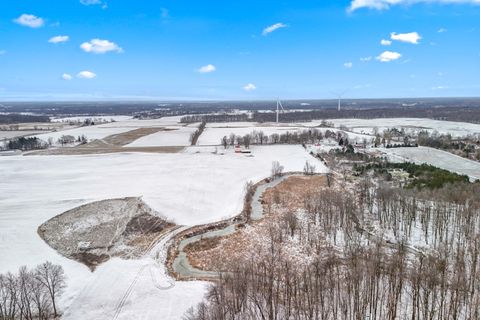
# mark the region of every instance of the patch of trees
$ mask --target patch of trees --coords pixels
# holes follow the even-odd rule
[[[419,165],[411,162],[397,163],[384,162],[382,163],[370,163],[366,165],[359,165],[361,166],[354,165],[354,169],[357,174],[363,174],[371,169],[377,174],[381,174],[387,176],[387,180],[391,180],[392,177],[388,170],[395,169],[399,169],[407,172],[412,180],[404,187],[420,189],[426,188],[431,189],[437,189],[449,184],[461,182],[469,183],[469,177],[465,175],[462,175],[439,168],[431,165],[425,164]]]
[[[60,315],[57,302],[65,287],[65,275],[63,269],[60,265],[55,265],[49,262],[45,262],[30,271],[26,266],[21,267],[17,273],[0,274],[0,319],[11,319],[32,320],[34,319],[45,320],[57,318]]]
[[[62,146],[69,145],[76,143],[81,144],[79,145],[85,144],[88,142],[88,138],[84,135],[80,135],[75,138],[74,136],[70,135],[62,135],[59,139],[58,137],[57,143]],[[49,145],[53,145],[53,141],[49,141]]]
[[[424,146],[440,149],[451,152],[464,157],[472,159],[480,160],[480,149],[478,146],[480,145],[480,141],[478,137],[468,137],[461,139],[454,140],[450,134],[441,134],[435,133],[431,134],[427,131],[421,131],[418,135],[417,140],[418,144]]]
[[[230,272],[221,274],[219,280],[211,286],[204,301],[185,315],[187,320],[260,319],[320,319],[324,320],[347,319],[393,320],[398,319],[425,320],[478,319],[480,315],[480,190],[478,185],[462,183],[443,187],[434,192],[399,189],[383,185],[376,186],[368,180],[361,180],[352,191],[329,188],[316,191],[303,200],[303,210],[298,212],[280,211],[281,217],[272,223],[268,233],[261,235],[265,245],[249,257],[232,261]],[[419,250],[411,246],[413,239],[424,242],[431,250]],[[394,235],[388,241],[383,238],[385,231]],[[381,228],[376,230],[370,223],[373,218]],[[280,198],[279,208],[291,199]],[[292,250],[288,250],[293,244],[297,246]]]
[[[57,142],[62,146],[63,146],[75,143],[75,137],[70,135],[62,135],[58,140]]]
[[[418,147],[418,144],[414,143],[405,143],[401,144],[388,144],[385,146],[388,150],[388,148],[392,148],[409,147]]]
[[[199,126],[197,130],[191,134],[190,139],[191,144],[192,146],[196,145],[200,136],[203,132],[206,126],[206,122],[202,122]]]
[[[0,114],[0,124],[5,124],[26,123],[31,123],[46,122],[50,122],[50,118],[48,116],[34,115],[28,115],[16,113],[10,113],[8,114]]]
[[[48,148],[48,144],[44,141],[36,137],[19,137],[21,138],[16,138],[7,142],[7,149],[12,150],[20,150],[24,151],[35,150],[44,149]]]
[[[263,131],[254,130],[249,134],[243,136],[232,133],[228,136],[224,136],[221,140],[221,143],[225,148],[229,145],[233,146],[236,145],[245,145],[247,148],[251,145],[278,144],[300,144],[302,145],[319,143],[323,138],[341,141],[342,146],[346,140],[348,144],[348,139],[344,138],[345,134],[340,131],[336,131],[327,129],[324,134],[320,129],[311,128],[311,129],[289,131],[280,134],[276,133],[267,136]]]
[[[314,175],[316,170],[316,167],[308,161],[306,161],[306,162],[303,169],[303,173],[306,175]]]
[[[243,122],[250,121],[248,114],[243,113],[241,114],[212,114],[192,115],[188,115],[181,118],[179,122],[190,124],[188,123],[204,122],[211,123],[234,122]]]
[[[273,163],[272,161],[271,174],[271,179],[274,180],[275,180],[281,177],[283,173],[284,167],[278,162],[280,161],[274,161]]]

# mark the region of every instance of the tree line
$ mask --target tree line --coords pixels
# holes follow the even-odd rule
[[[10,273],[4,274],[0,274],[0,319],[5,320],[12,320],[16,319],[25,320],[32,320],[34,319],[45,320],[57,318],[60,315],[57,302],[65,287],[65,276],[62,266],[46,262],[31,270],[24,266],[20,268],[16,274]]]
[[[462,183],[448,184],[434,191],[397,188],[385,183],[374,183],[367,174],[356,181],[355,188],[324,188],[307,194],[298,211],[279,210],[280,219],[272,221],[268,234],[262,236],[266,244],[258,252],[231,262],[230,272],[221,274],[217,283],[212,284],[204,301],[185,315],[185,319],[197,320],[224,319],[323,319],[389,319],[434,320],[457,319],[480,319],[480,188],[478,184]],[[282,209],[288,200],[278,195],[272,206]],[[294,242],[297,249],[292,252],[289,248]],[[385,234],[391,235],[386,241]]]
[[[340,131],[336,131],[328,129],[324,132],[318,129],[313,128],[303,130],[287,131],[281,134],[275,133],[268,135],[260,130],[255,130],[248,134],[244,135],[237,135],[232,132],[229,136],[225,136],[221,139],[221,143],[226,149],[228,146],[243,145],[248,148],[251,145],[278,144],[300,144],[302,145],[318,143],[325,138],[335,140],[343,145],[348,145],[349,143],[347,135]]]
[[[191,134],[190,139],[191,144],[192,146],[196,145],[200,136],[203,132],[206,126],[206,122],[202,121],[197,130]]]

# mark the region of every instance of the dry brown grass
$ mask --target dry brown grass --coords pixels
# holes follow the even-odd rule
[[[168,131],[176,129],[156,128],[141,128],[118,134],[111,135],[103,139],[95,140],[86,144],[74,147],[70,147],[42,150],[27,153],[26,155],[77,155],[100,154],[105,154],[127,152],[163,153],[177,153],[184,149],[184,147],[166,146],[138,147],[123,147],[142,137],[148,135],[161,131]]]
[[[177,153],[184,149],[184,147],[110,147],[88,148],[76,147],[74,148],[68,148],[50,149],[31,152],[24,155],[79,155],[102,154],[106,154],[128,152],[160,153]]]
[[[186,247],[184,251],[186,252],[190,263],[193,267],[204,270],[213,271],[228,271],[232,269],[232,264],[237,261],[251,257],[252,253],[256,253],[261,254],[261,247],[266,244],[265,237],[268,237],[270,227],[274,224],[281,223],[281,213],[287,210],[299,210],[303,205],[303,201],[309,194],[327,186],[326,176],[292,176],[287,179],[275,187],[267,189],[263,195],[263,205],[265,216],[262,220],[251,222],[243,228],[237,228],[237,231],[230,235],[221,237],[203,239]],[[274,205],[274,198],[281,199],[281,204]]]

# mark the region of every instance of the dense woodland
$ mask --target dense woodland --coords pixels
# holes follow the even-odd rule
[[[36,115],[27,115],[15,113],[1,114],[0,112],[0,124],[6,124],[27,123],[28,123],[50,122],[50,118],[48,116]]]
[[[298,122],[307,122],[312,120],[325,119],[352,118],[365,119],[388,118],[400,118],[404,117],[415,118],[427,118],[439,120],[457,121],[475,123],[480,123],[480,108],[474,107],[450,107],[430,108],[408,107],[385,108],[385,107],[367,109],[359,107],[348,107],[339,111],[334,108],[329,108],[315,109],[298,112],[285,112],[280,114],[281,123]],[[263,123],[264,122],[276,122],[276,114],[273,112],[258,112],[254,111],[249,114],[225,113],[221,114],[195,114],[182,117],[181,122],[185,123],[202,122],[200,121],[213,122],[226,122],[247,121]]]
[[[40,139],[36,137],[19,137],[21,138],[16,138],[9,141],[6,145],[6,149],[9,150],[18,150],[27,151],[34,150],[45,149],[49,147],[49,144],[41,139]]]
[[[410,189],[400,188],[381,180],[374,182],[368,173],[357,178],[352,186],[341,178],[330,188],[322,188],[308,195],[301,204],[302,209],[297,212],[281,211],[286,199],[279,198],[274,205],[282,216],[278,223],[272,223],[269,234],[264,236],[267,250],[231,263],[231,272],[222,274],[219,281],[212,285],[203,303],[188,312],[184,319],[206,320],[211,319],[362,319],[409,319],[414,320],[480,319],[480,185],[466,182],[447,184],[434,190],[414,188]],[[296,247],[294,257],[289,249],[292,245]]]
[[[392,180],[392,176],[389,170],[394,169],[399,169],[404,171],[409,174],[410,181],[403,187],[410,189],[416,188],[421,189],[425,188],[434,189],[443,187],[448,184],[452,184],[460,182],[469,183],[469,177],[465,175],[462,175],[442,169],[426,164],[417,164],[408,162],[400,163],[378,162],[365,165],[359,165],[361,166],[353,165],[357,175],[362,175],[366,174],[370,171],[374,171],[377,174],[383,175],[383,178],[388,181]]]

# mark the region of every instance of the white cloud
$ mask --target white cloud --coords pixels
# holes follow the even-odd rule
[[[450,88],[448,86],[444,86],[440,85],[440,86],[433,87],[430,89],[435,90],[445,90]]]
[[[441,28],[436,32],[440,33],[444,33],[448,31],[446,28]]]
[[[85,42],[81,44],[80,48],[86,52],[91,53],[99,54],[103,54],[109,52],[115,52],[120,53],[124,50],[115,43],[108,40],[97,39],[93,39],[89,42]]]
[[[102,4],[102,1],[100,0],[80,0],[80,3],[84,5],[98,5]]]
[[[96,77],[96,74],[90,71],[86,70],[84,71],[82,71],[77,74],[77,77],[83,79],[92,79]]]
[[[164,20],[169,18],[170,17],[169,12],[170,11],[166,8],[162,8],[160,9],[161,11],[161,18],[164,19]]]
[[[243,87],[244,90],[248,92],[251,91],[253,91],[257,89],[255,85],[251,83],[249,83]]]
[[[422,38],[417,32],[413,32],[400,34],[394,32],[392,33],[391,34],[391,39],[394,40],[407,43],[418,44],[419,42]]]
[[[267,35],[277,30],[282,28],[286,28],[287,26],[286,24],[282,23],[278,23],[274,24],[263,29],[262,35],[266,36]]]
[[[65,73],[62,75],[62,79],[68,81],[69,81],[73,79],[72,75]]]
[[[6,54],[6,50],[0,50],[0,55],[2,55]]]
[[[392,43],[392,41],[384,39],[382,39],[380,43],[382,44],[380,45],[386,46],[390,46]]]
[[[360,58],[360,61],[363,62],[368,62],[372,60],[372,57],[370,56],[366,57],[364,57]]]
[[[480,0],[352,0],[348,10],[350,13],[358,9],[365,8],[380,10],[384,10],[388,9],[392,6],[397,5],[409,5],[419,3],[426,3],[449,4],[480,4]]]
[[[38,28],[43,26],[45,22],[44,19],[41,18],[31,14],[22,14],[22,15],[13,21],[16,23],[25,26],[33,28]]]
[[[48,40],[49,43],[54,43],[54,44],[66,42],[69,40],[69,36],[62,35],[58,35],[53,37]]]
[[[198,69],[197,68],[197,72],[202,73],[210,73],[216,71],[216,67],[214,65],[210,64],[203,66]]]
[[[402,55],[400,53],[396,52],[389,51],[385,51],[375,58],[382,62],[388,62],[396,60],[400,58],[401,58]]]
[[[80,0],[80,3],[87,6],[96,5],[101,5],[102,10],[103,9],[107,9],[108,7],[108,5],[106,1],[98,0]]]
[[[342,65],[346,68],[349,69],[353,67],[353,63],[351,62],[346,62]]]

